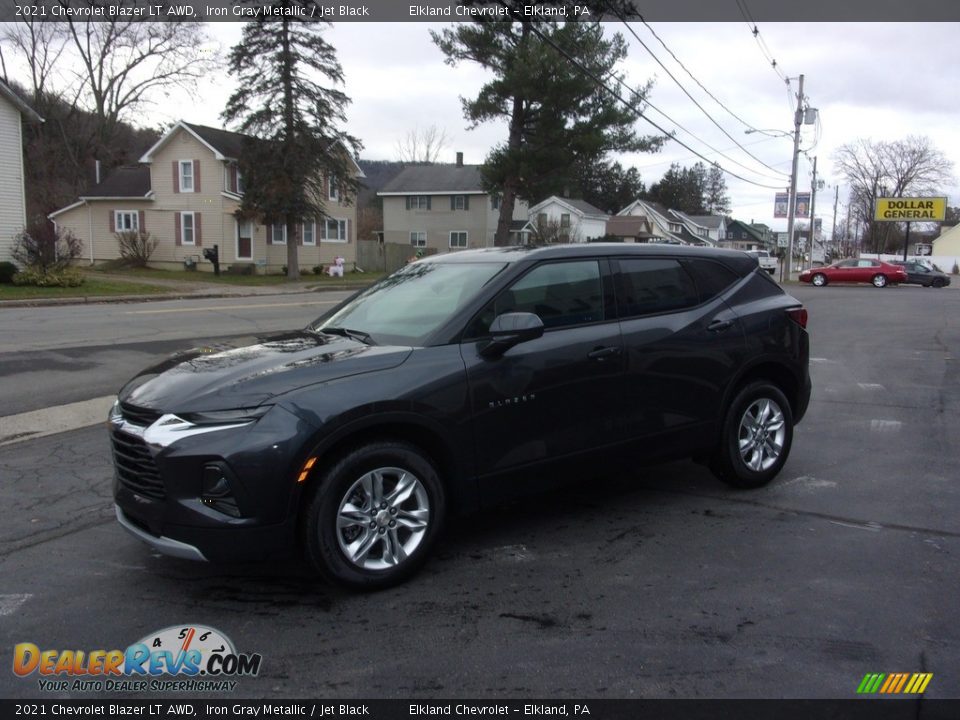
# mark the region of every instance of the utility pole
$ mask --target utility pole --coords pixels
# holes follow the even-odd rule
[[[817,186],[817,158],[815,155],[813,159],[813,164],[811,188],[811,201],[810,208],[809,241],[810,265],[812,268],[815,236],[815,205]]]
[[[794,222],[796,206],[796,193],[798,166],[800,135],[801,125],[803,121],[803,93],[804,75],[800,74],[794,125],[794,140],[788,211],[788,250],[785,262],[785,274],[787,282],[791,280],[792,265],[794,245]]]
[[[835,247],[839,252],[839,249],[836,237],[836,225],[838,201],[839,189],[839,185],[835,185],[835,199],[833,209],[833,215],[831,235],[831,247]]]

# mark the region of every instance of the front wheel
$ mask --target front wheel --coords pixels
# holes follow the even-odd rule
[[[717,477],[732,487],[743,488],[757,488],[769,483],[779,472],[786,461],[792,444],[793,428],[792,412],[788,401],[779,388],[767,381],[756,381],[741,389],[729,407],[721,432],[720,445],[709,466]]]
[[[882,274],[876,274],[872,279],[872,283],[875,287],[879,288],[883,288],[888,284],[887,277]]]
[[[934,288],[939,289],[944,287],[944,282],[942,278],[935,278],[930,285]]]
[[[302,542],[307,558],[318,571],[333,582],[357,589],[373,590],[392,586],[410,577],[425,561],[439,531],[445,511],[444,488],[432,463],[414,446],[398,441],[382,441],[362,445],[347,453],[323,473],[308,498],[301,524]]]
[[[827,285],[827,277],[821,273],[817,273],[812,277],[811,281],[813,285],[820,287]]]

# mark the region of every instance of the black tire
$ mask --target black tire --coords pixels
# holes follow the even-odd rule
[[[939,289],[944,287],[944,283],[943,279],[938,277],[938,278],[933,279],[931,283],[931,287]]]
[[[878,288],[882,288],[888,285],[888,280],[886,276],[879,273],[873,277],[871,281],[874,286]]]
[[[720,444],[710,463],[710,469],[720,480],[735,488],[757,488],[767,484],[777,475],[785,463],[791,449],[793,433],[793,418],[789,403],[779,388],[766,380],[751,382],[738,391],[728,409],[721,431]],[[749,411],[755,420],[757,410],[762,410],[765,402],[770,403],[782,419],[783,434],[779,441],[780,450],[775,458],[767,457],[767,451],[776,446],[778,432],[767,427],[764,435],[753,435],[745,418]],[[759,447],[749,445],[745,451],[741,452],[741,436],[745,433],[748,443],[760,442]],[[768,444],[761,441],[773,432],[773,442]],[[752,468],[748,461],[756,463]]]
[[[440,530],[446,510],[445,490],[434,465],[418,448],[405,442],[384,440],[358,446],[337,459],[316,478],[306,498],[300,524],[301,542],[307,559],[315,569],[332,582],[355,589],[374,590],[393,586],[412,576],[425,562]],[[413,478],[414,486],[405,499],[396,496],[396,503],[386,506],[392,492],[400,483],[400,477]],[[372,496],[365,489],[378,473],[380,477],[381,502],[373,507]],[[425,527],[422,532],[408,528],[405,524],[418,522],[425,517]],[[351,559],[347,552],[352,548],[358,549],[356,559]],[[338,522],[342,512],[348,524],[341,527]],[[362,516],[363,522],[349,522]],[[403,550],[392,555],[394,548]]]
[[[811,284],[820,287],[828,285],[828,280],[827,276],[822,273],[815,273],[811,278]]]

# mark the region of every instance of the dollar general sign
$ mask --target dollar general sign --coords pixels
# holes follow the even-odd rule
[[[947,198],[943,197],[931,197],[909,198],[901,197],[899,198],[878,198],[876,202],[874,220],[879,221],[943,221],[945,217]]]

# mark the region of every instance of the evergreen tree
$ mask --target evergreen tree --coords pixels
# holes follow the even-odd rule
[[[626,43],[621,35],[605,38],[600,23],[565,22],[523,22],[483,21],[430,33],[451,66],[463,61],[476,62],[494,75],[474,98],[462,98],[464,115],[472,127],[491,120],[507,120],[508,139],[492,150],[483,167],[483,177],[488,189],[503,193],[495,241],[499,245],[507,244],[516,197],[534,200],[578,186],[576,170],[601,161],[611,152],[654,151],[662,144],[663,138],[639,137],[633,129],[641,100],[629,109],[537,34],[542,33],[594,76],[605,80],[609,87],[617,87],[616,65],[626,57]],[[468,4],[506,6],[516,19],[525,18],[524,7],[543,6],[530,0],[508,0],[496,3],[468,0]],[[636,91],[641,98],[649,89],[649,85]]]
[[[273,12],[245,25],[241,42],[232,48],[229,60],[231,74],[235,75],[239,84],[221,116],[251,138],[244,141],[240,163],[245,189],[240,212],[246,217],[257,217],[267,224],[285,222],[287,235],[287,275],[291,280],[299,277],[298,253],[299,225],[306,219],[325,216],[325,181],[333,178],[342,192],[354,197],[357,187],[350,158],[361,146],[357,139],[338,130],[338,124],[346,122],[345,109],[350,100],[339,87],[345,79],[334,48],[322,38],[321,31],[328,23],[310,19],[315,11],[319,18],[324,7],[314,0],[277,0],[268,6]]]
[[[591,204],[609,214],[614,214],[638,198],[646,196],[646,189],[636,168],[625,168],[618,162],[609,163],[597,162],[578,169],[580,196]]]
[[[701,161],[689,168],[682,167],[677,163],[673,163],[660,181],[650,186],[649,199],[660,203],[670,209],[675,209],[690,215],[728,214],[730,202],[722,170],[717,166],[713,166],[708,170]]]
[[[716,165],[712,165],[708,171],[703,199],[703,207],[709,215],[729,215],[731,207],[725,179],[722,169]]]

